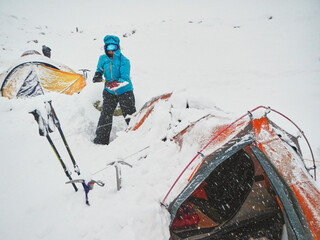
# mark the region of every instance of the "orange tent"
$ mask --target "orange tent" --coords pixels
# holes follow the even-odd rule
[[[190,149],[194,145],[200,146],[199,152],[195,155],[183,170],[166,195],[161,204],[166,207],[171,216],[170,231],[172,240],[185,239],[215,239],[219,240],[240,239],[313,239],[320,240],[320,191],[309,171],[305,165],[298,139],[281,128],[269,119],[269,111],[279,113],[271,108],[259,107],[231,123],[229,119],[220,118],[212,114],[205,115],[193,122],[165,141],[171,141],[177,144],[182,149]],[[155,105],[165,101],[171,101],[171,94],[165,94],[148,102],[133,118],[131,130],[139,131],[152,115],[152,112],[156,110]],[[254,117],[252,113],[258,110],[265,112]],[[315,162],[313,168],[315,170]]]
[[[230,125],[212,126],[204,136],[195,136],[198,122],[186,128],[173,138],[181,147],[188,138],[203,141],[203,149],[195,159],[201,159],[188,179],[188,183],[177,197],[169,203],[168,209],[172,216],[171,233],[174,239],[201,239],[209,235],[214,239],[246,239],[241,237],[245,236],[254,238],[265,237],[269,239],[320,239],[320,191],[305,166],[299,144],[297,139],[273,123],[268,117],[242,119]],[[191,206],[193,212],[199,216],[199,222],[181,227],[181,207]],[[200,189],[206,193],[205,198],[195,195]],[[199,121],[205,121],[205,117]],[[205,182],[205,187],[201,186]]]

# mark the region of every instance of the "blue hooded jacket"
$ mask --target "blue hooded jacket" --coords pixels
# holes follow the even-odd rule
[[[112,60],[105,54],[100,56],[98,63],[96,72],[100,72],[104,75],[106,82],[116,80],[122,82],[126,81],[130,83],[118,89],[114,92],[105,88],[109,93],[116,95],[120,95],[126,92],[133,90],[133,86],[130,77],[130,61],[121,53],[119,42],[120,44],[120,40],[117,36],[107,35],[104,39],[104,44],[117,44],[119,47],[115,52]]]

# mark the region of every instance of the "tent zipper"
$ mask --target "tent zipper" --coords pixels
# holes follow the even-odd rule
[[[113,59],[111,59],[110,66],[110,70],[112,82],[114,79],[113,78],[112,69],[112,65]]]

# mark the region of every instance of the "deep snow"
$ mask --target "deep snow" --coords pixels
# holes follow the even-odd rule
[[[0,98],[0,146],[1,151],[0,190],[0,239],[168,239],[169,215],[159,204],[178,175],[199,149],[195,145],[180,152],[176,145],[160,140],[169,133],[167,125],[181,118],[184,125],[209,112],[233,120],[259,105],[269,106],[285,114],[298,124],[308,138],[313,148],[316,160],[320,159],[319,129],[320,107],[320,2],[315,0],[272,1],[268,0],[180,1],[89,1],[85,0],[45,1],[1,0],[0,5],[0,73],[11,66],[25,50],[34,49],[40,51],[43,44],[52,47],[52,59],[74,69],[87,68],[91,70],[86,88],[79,95],[69,96],[54,94],[27,100],[11,100]],[[99,56],[103,51],[103,38],[107,33],[120,36],[122,52],[131,60],[131,73],[138,110],[152,97],[168,92],[175,92],[175,107],[172,111],[170,102],[161,103],[148,123],[140,132],[126,132],[123,117],[114,118],[113,141],[109,146],[98,146],[91,143],[100,113],[91,104],[102,97],[102,84],[95,84],[91,82]],[[64,184],[67,180],[59,163],[45,138],[39,136],[37,124],[28,112],[36,107],[41,109],[43,100],[52,100],[71,149],[79,165],[83,177],[103,180],[106,184],[104,188],[97,187],[88,195],[92,206],[86,207],[83,192],[74,193],[71,186]],[[125,158],[134,168],[122,167],[123,179],[123,188],[117,193],[114,167],[96,173],[112,161]],[[52,136],[64,160],[72,171],[71,163],[56,130]],[[286,121],[274,116],[276,123],[295,135],[297,131]],[[192,110],[181,110],[186,98],[190,102]],[[310,155],[304,143],[305,158],[310,159]],[[151,147],[141,152],[135,153],[147,146]],[[78,178],[74,172],[73,178]]]

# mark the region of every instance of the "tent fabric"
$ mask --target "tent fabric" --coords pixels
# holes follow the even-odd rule
[[[171,214],[171,220],[173,221],[175,215],[181,205],[197,188],[210,174],[210,173],[222,163],[245,146],[251,143],[250,139],[247,141],[241,143],[243,144],[235,145],[229,149],[228,150],[228,151],[221,154],[209,162],[209,164],[204,164],[207,165],[200,170],[199,169],[197,175],[193,177],[193,179],[189,182],[188,187],[187,187],[182,191],[174,202],[169,207],[169,211]]]
[[[36,55],[21,57],[22,60],[1,75],[3,79],[1,90],[2,96],[9,98],[22,97],[28,97],[35,96],[51,92],[56,92],[71,95],[75,93],[78,93],[85,87],[86,83],[84,77],[65,66],[57,64],[50,60]]]
[[[192,105],[188,104],[182,109],[175,106],[182,106],[179,96],[172,94],[164,94],[148,102],[140,111],[136,113],[131,121],[129,130],[142,132],[150,128],[150,124],[155,124],[153,116],[157,115],[156,111],[163,111],[167,108],[172,122],[168,122],[169,128],[161,133],[162,141],[169,141],[176,144],[185,158],[189,155],[190,159],[185,161],[187,166],[172,186],[161,204],[166,207],[171,217],[170,226],[171,240],[190,239],[188,240],[205,239],[218,240],[259,238],[276,239],[320,239],[320,191],[305,167],[298,139],[278,126],[268,118],[268,111],[257,116],[249,115],[234,122],[225,115],[217,111],[203,112],[196,117],[185,115],[189,112],[193,113],[198,112],[188,109]],[[181,121],[181,126],[174,115],[188,117]],[[196,156],[190,156],[190,149],[195,150]],[[180,101],[177,105],[173,99]]]
[[[162,100],[164,101],[168,99],[172,96],[172,93],[167,93],[169,94],[164,94],[154,98],[149,101],[143,105],[143,106],[139,112],[135,114],[133,119],[131,122],[129,130],[135,131],[140,128],[140,127],[145,121],[151,113],[153,111],[154,107],[158,102]]]
[[[295,235],[297,239],[312,239],[311,233],[307,227],[306,220],[303,214],[299,204],[296,200],[291,191],[285,180],[281,176],[269,160],[259,148],[255,146],[252,146],[251,149],[259,159],[262,166],[267,174],[270,175],[269,179],[274,188],[278,195],[287,217],[286,216],[287,226],[291,226],[290,230],[294,229],[295,233],[290,234]]]
[[[43,91],[41,87],[39,79],[35,71],[30,71],[18,92],[16,95],[18,97],[29,96],[29,97],[41,95],[43,94]],[[12,98],[11,93],[10,96],[10,97],[6,94],[9,93],[10,93],[14,92],[12,88],[10,90],[9,86],[4,92],[4,96],[5,96],[11,98]]]
[[[266,158],[270,160],[272,164],[290,187],[306,218],[310,229],[315,239],[320,239],[320,191],[315,184],[313,180],[307,172],[303,163],[302,157],[298,153],[296,150],[283,141],[281,136],[279,136],[273,131],[273,127],[267,118],[262,118],[253,120],[253,129],[258,146],[264,154]],[[270,139],[270,141],[266,141],[266,139]],[[282,132],[285,134],[284,129]]]
[[[259,119],[255,119],[239,124],[225,132],[221,138],[215,141],[206,149],[206,153],[202,162],[184,189],[171,202],[168,208],[171,215],[171,223],[173,222],[176,214],[180,207],[186,202],[190,202],[190,197],[205,180],[222,164],[243,149],[250,147],[251,154],[257,161],[263,171],[264,176],[271,182],[269,189],[276,192],[278,200],[284,215],[284,221],[287,227],[288,234],[295,237],[291,239],[320,239],[319,227],[320,225],[320,192],[312,181],[313,181],[304,168],[303,162],[301,158],[299,145],[292,146],[292,142],[295,144],[299,142],[289,134],[274,124],[265,117]],[[178,236],[182,237],[172,239],[200,239],[201,234],[214,234],[216,232],[222,231],[223,227],[214,227],[210,229],[198,230],[182,230],[174,236]],[[192,126],[185,130],[175,138],[180,145],[184,145],[186,138],[193,138],[200,139],[200,136],[194,136],[195,131],[191,130],[197,126]],[[208,129],[208,136],[216,135],[220,131],[223,126],[216,128]],[[198,237],[191,238],[194,231],[198,232]],[[291,138],[293,141],[289,144],[284,139]],[[232,217],[227,222],[232,222]],[[240,212],[246,212],[243,208]],[[241,131],[237,130],[241,127]],[[263,175],[259,174],[263,179]],[[223,223],[229,226],[228,223]]]
[[[39,79],[42,86],[45,90],[50,92],[51,91],[62,93],[70,95],[74,93],[79,92],[85,85],[85,81],[83,76],[79,74],[66,72],[45,66],[38,65],[38,69]],[[63,79],[63,81],[60,80]]]
[[[38,51],[34,50],[30,50],[26,51],[20,56],[23,57],[30,55],[36,55],[34,54],[39,55],[41,55]]]

